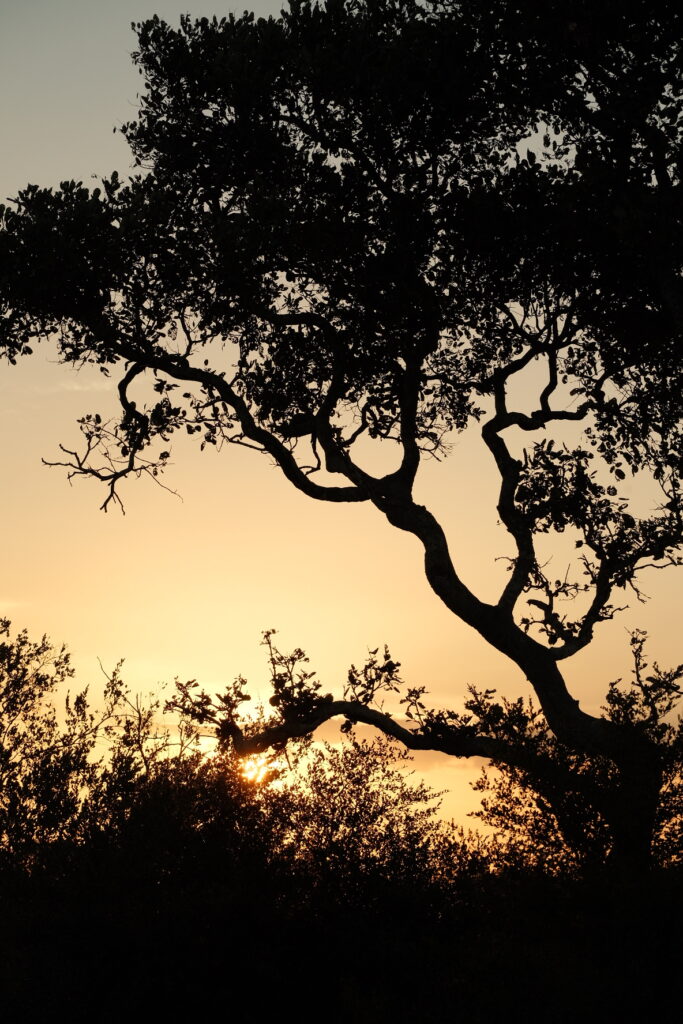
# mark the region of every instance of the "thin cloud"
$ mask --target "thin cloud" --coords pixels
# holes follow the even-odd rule
[[[111,391],[111,381],[103,377],[87,381],[65,374],[58,380],[48,383],[34,384],[31,389],[33,393],[42,395],[60,393],[93,393]]]

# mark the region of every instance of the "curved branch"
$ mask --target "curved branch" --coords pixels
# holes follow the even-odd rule
[[[552,410],[549,402],[558,385],[557,362],[557,349],[552,349],[547,352],[549,379],[540,396],[540,408],[529,414],[508,410],[505,387],[508,379],[526,366],[536,353],[531,348],[520,358],[497,370],[492,379],[495,403],[495,415],[482,426],[482,438],[492,454],[501,477],[501,483],[497,508],[501,521],[514,539],[517,551],[511,575],[499,599],[498,607],[511,615],[517,600],[528,584],[536,562],[533,534],[533,524],[516,508],[515,497],[522,469],[521,463],[511,455],[501,433],[514,425],[525,431],[536,431],[555,421],[581,421],[592,406],[588,400],[574,410]]]
[[[324,723],[336,717],[342,717],[355,723],[359,722],[376,728],[395,739],[411,750],[437,751],[456,757],[478,756],[505,763],[515,767],[528,769],[539,760],[530,750],[495,738],[474,735],[469,727],[461,729],[453,728],[440,735],[413,731],[403,726],[390,715],[357,701],[334,700],[321,702],[312,715],[305,719],[292,718],[267,727],[255,734],[247,736],[235,722],[222,722],[219,727],[221,734],[232,739],[236,752],[242,756],[250,756],[293,739],[302,738],[313,733]]]
[[[594,627],[602,620],[612,617],[607,606],[612,593],[613,581],[612,566],[608,559],[603,558],[593,580],[594,590],[593,598],[589,607],[581,622],[576,636],[566,638],[564,643],[553,650],[553,655],[557,661],[568,658],[587,646],[592,640]]]
[[[470,726],[460,728],[452,726],[444,730],[419,732],[406,728],[388,714],[356,701],[330,700],[321,703],[307,719],[290,718],[275,725],[267,726],[257,733],[247,736],[235,721],[223,721],[218,726],[219,737],[231,740],[239,756],[251,756],[292,740],[309,736],[325,723],[337,717],[342,717],[351,722],[364,724],[375,728],[414,751],[433,751],[460,758],[480,757],[521,770],[542,781],[547,792],[566,792],[570,790],[580,793],[605,814],[609,811],[608,796],[598,791],[590,775],[583,776],[569,770],[549,756],[538,752],[529,745],[515,744],[495,737],[476,734]]]
[[[246,402],[233,388],[223,375],[206,368],[192,366],[184,357],[149,348],[142,358],[136,348],[120,341],[117,347],[123,358],[136,362],[144,362],[145,368],[160,371],[175,380],[198,383],[207,393],[214,393],[233,410],[239,422],[243,435],[266,452],[271,455],[285,476],[298,490],[315,499],[333,502],[355,502],[369,500],[369,494],[354,484],[348,487],[330,487],[313,482],[298,464],[289,448],[269,431],[257,424]]]
[[[536,561],[536,557],[532,530],[526,519],[517,509],[515,503],[515,496],[520,478],[522,466],[518,460],[512,457],[505,442],[499,433],[496,416],[482,427],[482,437],[493,456],[500,474],[501,480],[497,510],[502,522],[515,541],[517,552],[510,577],[498,601],[498,606],[507,613],[511,615],[517,600],[527,585]]]
[[[414,358],[401,373],[399,384],[400,426],[403,455],[399,469],[379,479],[362,470],[352,459],[349,453],[352,441],[364,430],[364,424],[342,445],[329,422],[338,399],[343,397],[344,382],[344,352],[340,349],[337,329],[323,316],[315,312],[280,313],[260,308],[257,314],[273,325],[290,326],[305,325],[319,329],[331,343],[336,359],[331,383],[318,411],[311,421],[311,435],[317,438],[325,455],[327,471],[342,473],[358,487],[372,493],[384,494],[399,491],[406,496],[410,496],[420,461],[420,451],[417,442],[417,413],[420,385],[420,361]]]

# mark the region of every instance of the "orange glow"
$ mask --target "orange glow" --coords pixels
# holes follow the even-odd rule
[[[260,786],[269,783],[277,785],[277,780],[281,778],[287,768],[287,764],[283,758],[274,756],[266,752],[253,755],[244,759],[242,763],[242,776],[248,782],[256,786]]]
[[[271,770],[269,758],[264,754],[258,754],[245,759],[242,765],[242,775],[248,781],[255,784],[259,784],[266,780]]]

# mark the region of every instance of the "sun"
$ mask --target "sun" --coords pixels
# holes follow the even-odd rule
[[[245,780],[255,785],[263,784],[275,778],[280,774],[280,770],[275,763],[273,757],[265,753],[258,753],[245,758],[242,764],[242,775]]]

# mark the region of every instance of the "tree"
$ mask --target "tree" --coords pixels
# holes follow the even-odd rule
[[[96,784],[100,766],[93,756],[96,742],[114,718],[122,695],[119,679],[115,674],[106,687],[98,714],[89,707],[86,689],[72,697],[67,692],[62,711],[54,705],[55,694],[73,675],[68,653],[63,647],[57,651],[44,636],[38,643],[30,641],[25,630],[11,640],[9,620],[0,618],[0,805],[0,854],[5,861],[22,863],[27,868],[46,845],[75,839],[81,830],[86,817],[84,793]]]
[[[90,362],[119,373],[120,421],[83,418],[84,451],[66,451],[61,464],[105,483],[107,508],[125,477],[162,473],[173,433],[185,429],[204,445],[242,444],[266,454],[294,486],[318,501],[369,502],[395,527],[414,535],[424,547],[426,577],[439,600],[521,670],[533,687],[549,730],[565,748],[615,766],[606,793],[575,779],[580,794],[607,822],[614,860],[631,867],[648,863],[663,770],[662,743],[627,722],[587,714],[568,692],[560,664],[590,644],[597,627],[616,613],[614,591],[633,587],[643,566],[675,564],[683,533],[680,489],[681,429],[680,32],[680,14],[668,0],[622,6],[571,0],[548,3],[418,3],[413,0],[332,0],[320,7],[296,0],[279,19],[183,19],[177,31],[155,18],[139,26],[137,61],[147,83],[138,118],[123,129],[144,172],[125,184],[114,174],[93,192],[72,181],[55,191],[29,186],[2,214],[2,342],[10,361],[29,352],[33,340],[49,337],[66,363]],[[389,657],[350,679],[346,701],[327,699],[305,681],[275,690],[277,715],[257,736],[245,735],[228,700],[223,725],[240,749],[258,749],[310,731],[335,714],[371,724],[411,746],[477,756],[540,776],[552,766],[542,753],[466,714],[425,712],[419,694],[408,695],[409,725],[370,704],[395,676]],[[447,454],[449,435],[477,425],[500,476],[498,515],[508,534],[510,574],[497,602],[484,602],[463,582],[440,522],[412,496],[422,458]],[[661,498],[652,516],[640,516],[619,487],[636,472],[652,481]],[[550,538],[576,545],[574,569],[560,580],[547,575],[544,558]],[[391,452],[383,476],[363,468],[367,445]],[[521,405],[514,386],[542,381]]]
[[[520,743],[531,747],[551,762],[553,769],[540,776],[517,767],[502,765],[493,776],[484,768],[474,788],[483,793],[481,810],[473,815],[494,828],[499,843],[494,860],[553,873],[583,873],[598,870],[608,856],[612,839],[606,820],[599,812],[600,803],[614,786],[615,765],[608,759],[587,757],[561,745],[549,730],[539,709],[530,701],[494,701],[492,693],[472,691],[467,707],[495,728],[516,734]],[[683,793],[682,753],[683,717],[673,723],[671,714],[680,700],[683,665],[665,671],[656,662],[650,667],[645,656],[646,633],[635,631],[630,638],[634,664],[631,681],[617,680],[610,682],[603,711],[608,720],[630,726],[656,742],[662,754],[663,778],[653,837],[653,851],[657,864],[668,866],[680,864]],[[581,799],[581,787],[571,783],[579,776],[599,794],[589,802]]]

